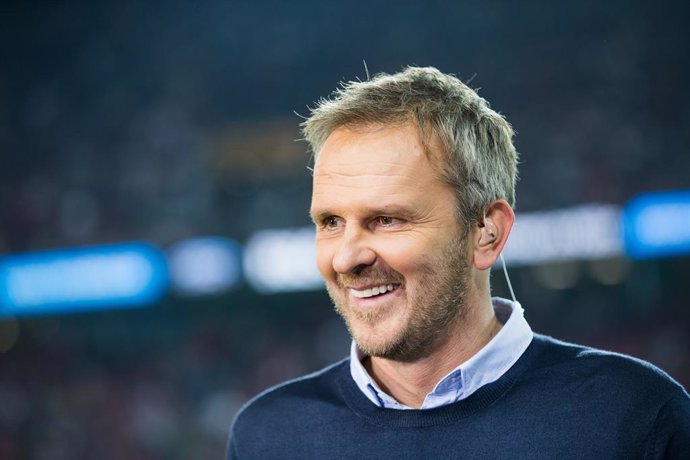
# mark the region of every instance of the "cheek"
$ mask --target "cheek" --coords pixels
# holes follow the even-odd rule
[[[316,244],[316,259],[317,267],[322,276],[323,277],[328,280],[333,272],[332,262],[333,256],[333,251],[330,246],[327,242],[317,241]]]
[[[414,267],[420,264],[428,255],[432,249],[426,242],[420,239],[412,238],[391,238],[379,245],[378,253],[381,259],[391,268],[403,274],[414,270]]]

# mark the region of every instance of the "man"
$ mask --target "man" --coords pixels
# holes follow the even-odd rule
[[[354,340],[349,358],[311,375],[275,387],[254,398],[240,411],[231,429],[227,458],[579,458],[690,458],[690,399],[684,389],[659,369],[633,358],[565,343],[532,332],[517,302],[490,297],[489,271],[507,241],[512,226],[517,157],[509,124],[472,90],[454,77],[432,68],[408,68],[396,75],[380,75],[366,82],[350,82],[318,104],[302,127],[315,156],[311,215],[316,227],[317,264],[336,308],[345,321]]]

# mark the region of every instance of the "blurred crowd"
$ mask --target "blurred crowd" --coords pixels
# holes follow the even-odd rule
[[[200,234],[222,234],[242,241],[259,228],[308,225],[309,157],[297,126],[313,101],[328,94],[340,80],[366,78],[366,72],[397,71],[405,64],[434,65],[467,81],[514,125],[522,158],[517,194],[519,211],[543,210],[590,202],[621,204],[637,194],[652,190],[690,187],[690,168],[688,119],[690,66],[684,58],[690,51],[685,26],[690,7],[679,1],[662,10],[643,1],[561,6],[536,1],[531,9],[497,1],[465,8],[440,2],[424,6],[403,2],[392,12],[383,4],[366,4],[371,17],[387,17],[385,30],[361,19],[358,10],[306,1],[288,8],[273,0],[274,16],[263,16],[263,6],[210,1],[189,5],[182,1],[163,8],[150,4],[108,5],[4,4],[0,40],[6,71],[0,72],[0,253],[135,239],[164,244]],[[333,31],[327,18],[337,14],[341,30]]]
[[[544,210],[595,202],[621,205],[636,194],[653,190],[690,189],[690,64],[686,27],[690,8],[680,1],[662,9],[643,1],[586,2],[567,6],[550,2],[482,2],[469,10],[453,2],[402,2],[393,10],[378,3],[343,5],[307,1],[288,4],[273,0],[242,5],[233,2],[94,4],[8,2],[0,7],[0,254],[143,239],[163,247],[190,236],[221,235],[243,242],[258,229],[308,225],[310,182],[306,144],[299,142],[298,124],[309,103],[331,91],[339,79],[367,78],[362,59],[371,72],[395,71],[405,64],[432,65],[470,81],[515,126],[521,159],[517,211]],[[170,298],[150,309],[30,318],[0,318],[0,459],[221,459],[231,417],[247,398],[280,381],[311,371],[348,354],[348,338],[323,292],[260,296],[246,288],[211,299]],[[518,296],[535,331],[652,360],[685,385],[690,385],[690,319],[683,287],[690,275],[689,258],[641,262],[619,260],[519,268],[512,272]],[[507,296],[502,279],[495,273],[496,293]]]
[[[26,318],[18,321],[19,336],[11,349],[0,355],[0,459],[162,459],[221,458],[232,418],[241,405],[256,393],[286,379],[314,370],[346,355],[349,339],[343,327],[329,310],[307,298],[313,307],[291,305],[292,311],[243,313],[235,298],[216,299],[198,315],[190,314],[186,306],[168,307],[165,311],[145,310],[45,318]],[[8,329],[6,320],[0,323],[0,335]]]

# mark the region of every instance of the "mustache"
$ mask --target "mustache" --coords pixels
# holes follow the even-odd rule
[[[404,284],[404,277],[398,272],[394,270],[377,268],[372,267],[368,267],[358,272],[354,273],[339,274],[337,278],[337,283],[341,288],[346,286],[360,283],[376,285],[389,284]]]

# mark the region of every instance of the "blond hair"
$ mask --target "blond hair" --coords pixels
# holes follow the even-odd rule
[[[504,199],[514,207],[518,156],[512,141],[514,131],[503,116],[491,109],[488,102],[454,76],[443,73],[432,67],[409,67],[393,75],[379,74],[366,81],[352,81],[344,83],[327,98],[320,99],[302,125],[302,132],[316,158],[329,135],[339,127],[377,125],[387,126],[412,122],[418,127],[421,141],[430,157],[439,158],[440,176],[456,190],[459,215],[467,223],[481,218],[485,207],[496,199]]]

